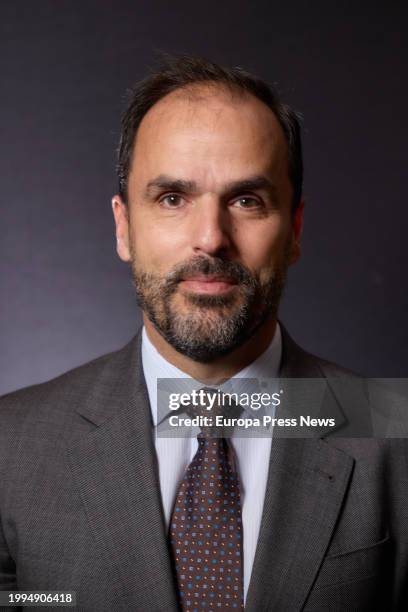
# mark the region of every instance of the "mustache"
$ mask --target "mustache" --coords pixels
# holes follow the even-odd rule
[[[219,258],[210,258],[201,256],[197,256],[187,262],[181,263],[174,267],[172,271],[166,275],[164,282],[165,288],[169,291],[174,290],[178,283],[183,280],[186,276],[203,275],[213,276],[217,275],[228,278],[233,282],[240,284],[246,287],[256,288],[258,283],[252,273],[242,264],[232,261]]]

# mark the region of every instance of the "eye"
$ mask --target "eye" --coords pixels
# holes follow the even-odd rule
[[[184,200],[183,199],[180,195],[173,193],[169,194],[167,194],[161,198],[160,198],[159,202],[165,206],[167,208],[177,208],[181,206]]]
[[[238,208],[247,209],[257,208],[261,207],[262,203],[260,200],[252,196],[241,196],[241,197],[237,199],[233,202],[234,206],[236,205]]]

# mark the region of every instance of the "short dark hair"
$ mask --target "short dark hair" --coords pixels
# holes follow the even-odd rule
[[[243,92],[251,94],[267,105],[274,113],[284,132],[288,147],[288,164],[289,176],[293,189],[292,212],[296,210],[302,197],[303,167],[299,117],[290,107],[282,102],[276,90],[259,78],[238,67],[226,68],[204,59],[185,55],[174,57],[166,55],[162,60],[162,64],[159,69],[137,84],[131,92],[128,105],[122,117],[117,169],[119,184],[119,193],[124,202],[127,202],[128,192],[128,179],[136,134],[140,123],[151,107],[168,94],[176,90],[196,84],[217,84],[228,88],[232,93]]]

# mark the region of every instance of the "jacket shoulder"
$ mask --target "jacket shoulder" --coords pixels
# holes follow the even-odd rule
[[[332,377],[335,378],[340,377],[349,378],[355,380],[365,378],[361,374],[343,366],[320,357],[306,353],[310,356],[309,357],[314,359],[317,365],[324,375],[328,378]]]
[[[360,379],[364,377],[345,367],[310,353],[305,350],[295,342],[281,321],[279,321],[282,338],[282,351],[281,376],[291,378],[318,378],[322,377],[329,378],[340,378]]]
[[[44,421],[63,421],[75,408],[79,403],[86,402],[87,396],[95,391],[101,385],[106,388],[106,385],[113,384],[120,372],[130,348],[134,344],[134,338],[129,344],[119,350],[110,352],[60,375],[48,381],[23,388],[12,392],[0,397],[0,431],[5,429],[6,425],[20,427],[25,423]]]

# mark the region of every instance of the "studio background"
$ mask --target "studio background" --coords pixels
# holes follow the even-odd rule
[[[407,93],[407,47],[405,39],[406,9],[403,2],[240,2],[236,0],[201,2],[130,1],[4,0],[0,3],[1,129],[2,135],[0,152],[2,237],[0,247],[1,299],[0,394],[50,378],[127,343],[140,323],[128,267],[117,259],[110,199],[116,191],[115,155],[125,91],[154,65],[156,51],[198,54],[228,65],[240,65],[278,86],[284,99],[303,115],[306,208],[302,260],[291,269],[280,315],[294,339],[307,350],[372,377],[405,377],[408,371],[407,281],[406,277],[408,216],[406,199]]]

